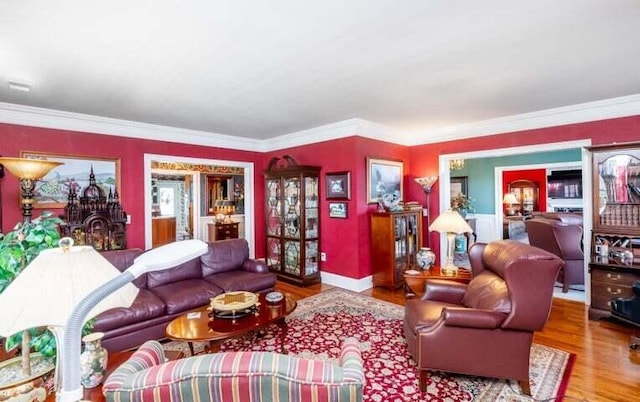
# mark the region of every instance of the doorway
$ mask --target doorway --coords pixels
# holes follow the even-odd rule
[[[254,164],[250,162],[244,162],[186,157],[171,155],[144,154],[144,178],[145,200],[145,249],[152,249],[152,228],[154,197],[152,186],[152,173],[179,174],[189,177],[191,197],[190,208],[191,222],[191,238],[208,241],[206,230],[207,219],[211,220],[201,208],[205,204],[203,182],[202,177],[206,176],[206,172],[194,169],[200,166],[222,166],[242,169],[244,183],[254,183]],[[253,214],[247,212],[244,216],[244,237],[249,244],[250,256],[255,256],[255,224]],[[244,201],[245,211],[253,211],[254,196],[252,184],[244,187]],[[165,169],[177,165],[181,166],[180,170]],[[193,166],[194,170],[189,170],[189,166]],[[157,165],[163,168],[158,170]],[[187,167],[182,169],[182,165]]]
[[[566,141],[565,142],[541,144],[538,145],[495,149],[454,154],[444,154],[439,156],[439,171],[441,180],[439,198],[441,213],[450,207],[450,182],[451,172],[448,167],[451,160],[489,158],[504,156],[510,156],[534,153],[574,149],[581,149],[581,159],[580,163],[583,174],[583,193],[585,201],[583,205],[583,233],[591,234],[592,222],[592,206],[590,200],[592,195],[591,166],[588,151],[583,148],[591,145],[591,140]],[[478,220],[476,225],[487,224],[492,226],[489,231],[493,237],[478,239],[484,242],[501,239],[502,217],[497,211],[502,211],[502,174],[503,169],[495,169],[494,201],[496,205],[494,216],[481,216],[477,214]],[[585,255],[584,269],[585,281],[585,289],[584,296],[579,300],[588,303],[590,299],[590,278],[588,270],[588,259]],[[585,235],[583,241],[583,250],[590,250],[591,236]],[[440,242],[440,255],[445,255],[447,246],[443,236]],[[519,165],[517,169],[528,169],[536,165]]]

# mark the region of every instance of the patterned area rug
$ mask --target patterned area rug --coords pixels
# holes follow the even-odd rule
[[[364,392],[364,401],[533,401],[522,394],[517,383],[483,378],[434,372],[430,375],[427,392],[423,394],[419,392],[416,365],[409,356],[402,328],[403,311],[404,307],[340,289],[334,289],[299,301],[297,309],[286,319],[289,327],[286,339],[286,348],[290,354],[311,358],[335,361],[339,353],[341,340],[349,336],[354,336],[360,340],[367,381]],[[532,348],[530,374],[533,396],[538,400],[551,398],[565,391],[574,357],[568,353],[548,347],[534,344]],[[262,337],[246,337],[227,341],[220,348],[224,351],[247,350],[280,351],[279,331],[275,326]],[[188,357],[189,353],[186,343],[170,342],[164,345],[166,350],[183,350]],[[195,344],[196,352],[203,350],[203,344]]]

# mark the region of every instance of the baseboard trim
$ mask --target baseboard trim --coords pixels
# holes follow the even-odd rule
[[[372,276],[370,275],[366,277],[358,279],[348,277],[336,274],[325,272],[321,272],[321,279],[323,284],[332,285],[344,289],[356,292],[360,292],[369,289],[373,287]]]

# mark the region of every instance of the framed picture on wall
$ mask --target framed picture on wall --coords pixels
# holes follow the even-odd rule
[[[119,192],[120,180],[120,159],[101,158],[97,157],[56,154],[23,151],[20,156],[25,158],[51,160],[64,163],[51,170],[45,177],[38,181],[34,193],[34,208],[63,208],[67,205],[69,192],[72,187],[80,197],[81,191],[89,185],[90,173],[92,169],[95,176],[96,183],[104,192],[106,197],[110,193]]]
[[[450,177],[450,197],[455,198],[461,194],[468,195],[468,176],[463,176],[459,177]]]
[[[330,202],[329,205],[329,217],[334,218],[339,218],[346,219],[348,216],[348,212],[347,203],[345,202]]]
[[[346,200],[350,199],[350,171],[344,171],[342,172],[335,172],[327,173],[325,177],[326,189],[326,198],[338,200],[339,199]]]
[[[389,197],[398,200],[403,200],[403,162],[399,161],[380,159],[371,157],[367,157],[367,203],[376,203],[380,198]]]

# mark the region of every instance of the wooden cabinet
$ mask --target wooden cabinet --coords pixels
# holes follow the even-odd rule
[[[162,245],[176,241],[176,235],[177,231],[176,226],[176,218],[172,216],[170,217],[156,217],[152,218],[152,247],[155,248]]]
[[[269,268],[278,275],[280,279],[300,285],[305,285],[320,282],[320,241],[319,178],[320,166],[300,166],[291,158],[286,156],[282,159],[273,157],[265,174],[266,260]]]
[[[632,284],[640,279],[640,143],[629,143],[603,146],[595,146],[590,148],[593,166],[593,228],[591,249],[589,254],[589,268],[591,275],[591,303],[588,316],[592,319],[607,317],[611,314],[610,303],[612,299],[623,297],[633,297]]]
[[[394,289],[404,285],[404,271],[417,268],[415,255],[422,242],[422,217],[420,211],[404,211],[402,212],[374,212],[371,216],[371,264],[373,276],[373,285]]]
[[[539,188],[538,183],[530,180],[516,180],[508,183],[508,191],[514,194],[518,203],[518,204],[513,205],[516,213],[524,216],[528,216],[532,215],[533,211],[539,211]]]
[[[221,240],[230,239],[234,239],[239,238],[239,222],[223,223],[220,222],[216,223],[208,223],[208,241],[211,242]]]

